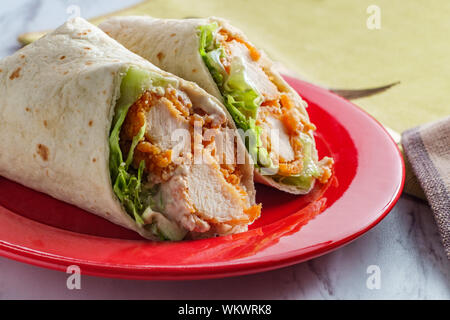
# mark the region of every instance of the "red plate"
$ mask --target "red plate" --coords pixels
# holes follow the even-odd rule
[[[263,203],[263,215],[246,233],[211,239],[174,243],[154,243],[143,240],[136,234],[86,212],[0,177],[0,255],[23,262],[64,271],[68,265],[78,265],[84,274],[99,276],[140,279],[192,279],[215,278],[255,273],[291,265],[329,252],[355,239],[373,227],[385,217],[399,198],[404,182],[404,166],[401,155],[396,145],[381,125],[370,116],[346,100],[313,85],[293,78],[286,79],[309,103],[309,114],[318,128],[317,140],[320,156],[332,156],[336,161],[334,178],[325,186],[318,186],[309,196],[293,196],[262,186],[257,186],[258,201]]]

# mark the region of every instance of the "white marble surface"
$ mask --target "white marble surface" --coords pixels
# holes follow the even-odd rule
[[[445,256],[431,212],[427,205],[404,195],[390,214],[376,227],[352,243],[336,251],[305,263],[274,271],[254,275],[216,280],[173,282],[134,281],[110,279],[82,276],[80,290],[69,291],[66,286],[67,274],[44,269],[0,258],[0,299],[205,299],[450,299],[450,263]],[[79,5],[83,17],[91,17],[138,2],[134,0],[70,1],[40,0],[2,0],[0,4],[0,58],[10,54],[19,48],[15,39],[21,32],[51,28],[60,24],[68,17],[67,8],[71,5]],[[365,272],[370,264],[379,266],[381,273],[381,288],[373,290],[367,289],[366,282],[369,275]]]

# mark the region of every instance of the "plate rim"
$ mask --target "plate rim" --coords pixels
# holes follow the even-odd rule
[[[405,181],[405,163],[399,147],[383,125],[366,111],[353,103],[329,91],[314,84],[290,76],[282,75],[289,83],[296,82],[317,91],[322,95],[329,95],[350,105],[373,121],[389,139],[396,151],[401,169],[401,181],[388,204],[374,221],[363,227],[359,231],[328,244],[302,253],[297,253],[305,248],[277,254],[267,255],[261,260],[239,261],[235,263],[231,261],[213,263],[214,267],[210,264],[200,264],[184,266],[141,266],[135,265],[129,266],[104,263],[96,263],[92,261],[84,261],[77,259],[53,254],[19,246],[0,240],[0,256],[36,266],[65,272],[68,266],[75,264],[81,268],[83,274],[109,278],[144,280],[193,280],[222,278],[253,274],[286,267],[292,265],[306,261],[338,249],[352,242],[370,230],[383,220],[396,204],[401,196]],[[56,228],[36,221],[30,220],[34,223],[75,235],[79,233]],[[0,207],[14,214],[15,213],[1,206]],[[96,237],[98,236],[83,235],[89,237]],[[125,242],[134,240],[121,240]],[[23,220],[27,218],[20,216]]]

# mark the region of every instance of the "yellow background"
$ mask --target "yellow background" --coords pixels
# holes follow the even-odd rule
[[[224,17],[243,30],[256,45],[264,49],[273,59],[281,62],[289,69],[312,82],[328,87],[353,89],[378,86],[397,81],[402,83],[382,94],[354,101],[389,127],[400,132],[423,123],[434,121],[450,113],[450,1],[444,0],[411,1],[405,0],[290,0],[273,1],[201,0],[150,0],[124,12],[124,14],[148,14],[156,17],[169,18],[202,17],[213,15]],[[369,30],[366,23],[370,15],[366,9],[375,3],[381,10],[381,30]]]

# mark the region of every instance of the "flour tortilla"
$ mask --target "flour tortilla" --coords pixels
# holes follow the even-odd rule
[[[196,85],[162,71],[147,61],[129,51],[96,27],[80,18],[75,18],[41,39],[0,61],[0,175],[79,207],[136,232],[148,239],[158,240],[151,232],[138,225],[125,211],[112,189],[109,166],[109,138],[116,101],[119,97],[121,80],[131,65],[174,80],[190,97],[194,105],[200,104],[206,108],[222,111],[218,101]],[[252,166],[244,166],[244,183],[249,195],[249,203],[254,204],[255,195],[252,178]]]
[[[109,35],[130,50],[141,56],[157,66],[182,78],[196,83],[223,103],[223,97],[202,58],[199,52],[200,42],[198,27],[205,25],[209,25],[215,22],[230,33],[250,43],[244,33],[223,19],[213,17],[205,19],[187,19],[183,20],[167,19],[158,19],[147,16],[128,16],[123,17],[114,17],[102,23],[99,27]],[[262,52],[261,62],[266,72],[278,87],[289,93],[294,100],[299,111],[309,120],[309,117],[306,110],[307,104],[273,67],[273,62]],[[310,190],[301,190],[293,186],[278,183],[269,176],[261,175],[259,171],[255,169],[255,181],[262,183],[283,191],[294,194],[308,194],[315,185],[313,184]],[[318,163],[318,156],[313,134],[309,133],[313,143],[313,160]]]

